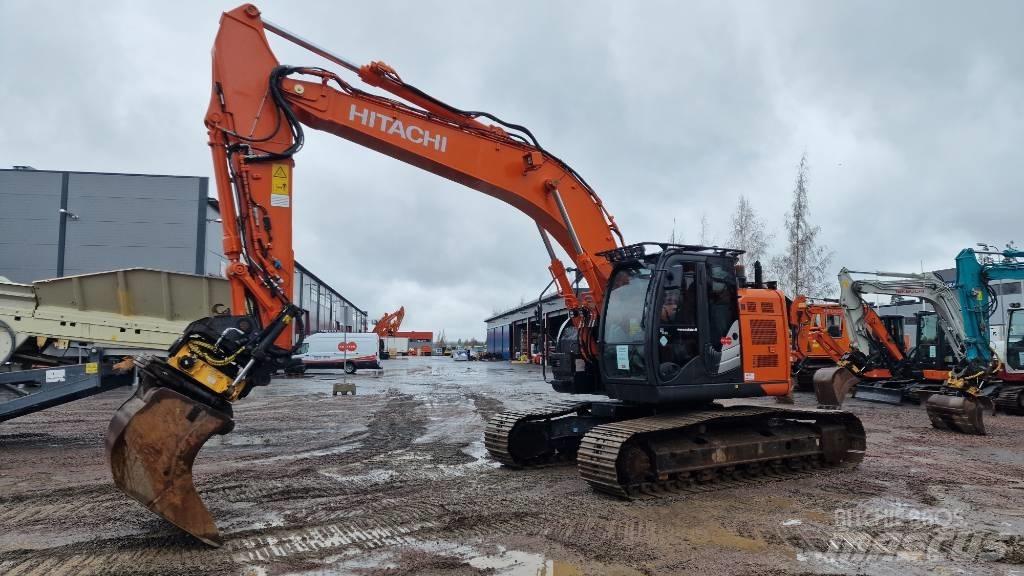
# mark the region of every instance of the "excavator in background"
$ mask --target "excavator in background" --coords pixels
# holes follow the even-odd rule
[[[849,350],[844,353],[839,343],[827,332],[812,327],[808,335],[833,357],[837,366],[818,370],[814,376],[814,388],[820,406],[840,406],[855,385],[857,398],[898,404],[907,399],[916,399],[923,395],[938,392],[949,375],[949,367],[943,356],[932,358],[930,353],[940,348],[921,348],[921,341],[945,340],[948,346],[942,346],[943,351],[949,350],[956,362],[963,358],[964,334],[956,293],[935,273],[856,272],[844,268],[839,272],[840,302],[850,334]],[[931,304],[936,313],[919,317],[917,347],[909,351],[904,338],[902,318],[881,317],[864,298],[866,294],[876,294],[918,298]],[[873,274],[876,278],[854,280],[852,274]],[[892,280],[881,280],[876,277],[886,277]],[[942,335],[934,333],[941,327]]]
[[[813,390],[813,375],[818,369],[836,366],[837,357],[822,345],[819,339],[810,332],[826,332],[832,340],[834,346],[841,352],[840,356],[849,352],[849,338],[842,308],[836,300],[810,298],[804,295],[799,295],[789,303],[789,322],[792,333],[792,374],[794,381],[794,388],[802,390]]]
[[[375,324],[372,331],[382,338],[390,337],[394,337],[400,328],[405,315],[404,305],[394,312],[385,313]]]
[[[294,156],[304,145],[304,126],[330,133],[499,199],[529,216],[535,223],[550,260],[549,269],[573,319],[559,333],[552,363],[556,392],[605,395],[604,401],[568,401],[533,410],[498,413],[487,423],[484,442],[492,458],[513,468],[576,459],[580,475],[597,490],[628,498],[637,494],[825,466],[855,466],[863,457],[865,434],[861,422],[848,412],[716,404],[716,399],[788,395],[790,391],[790,338],[784,294],[755,273],[751,282],[737,265],[738,250],[652,242],[627,244],[596,192],[571,166],[544,148],[529,130],[485,112],[460,110],[405,82],[393,68],[379,61],[360,67],[262,18],[259,9],[247,4],[223,14],[214,45],[211,100],[205,120],[223,221],[227,276],[232,287],[231,311],[193,322],[170,348],[167,359],[137,358],[140,382],[137,392],[115,413],[107,433],[107,453],[116,487],[208,545],[222,543],[215,523],[194,487],[191,470],[198,451],[211,436],[232,431],[232,404],[270,381],[271,374],[286,363],[304,337],[300,310],[293,302],[292,207],[302,199],[294,195]],[[325,68],[280,65],[267,43],[268,30],[334,63],[392,97],[367,92]],[[577,296],[551,240],[564,249],[590,290]]]
[[[386,360],[390,358],[390,351],[387,344],[389,338],[394,338],[400,328],[405,315],[404,306],[401,306],[397,311],[385,313],[375,324],[371,331],[379,336],[379,355],[381,359]]]
[[[1002,251],[965,249],[956,256],[956,274],[955,295],[959,302],[963,340],[957,364],[938,394],[931,395],[925,404],[933,427],[969,434],[985,434],[983,410],[999,408],[1011,414],[1024,414],[1024,311],[1018,308],[1010,309],[1005,338],[1000,341],[992,340],[990,318],[996,310],[997,299],[991,282],[997,280],[1024,280],[1024,252],[1011,246]]]

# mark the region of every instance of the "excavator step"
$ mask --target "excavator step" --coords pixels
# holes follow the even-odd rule
[[[550,435],[546,432],[552,420],[581,412],[589,408],[590,403],[582,402],[563,401],[549,403],[533,409],[501,412],[492,417],[487,424],[484,437],[485,447],[495,460],[506,466],[514,468],[536,467],[570,461],[575,457],[572,450],[550,450]]]
[[[862,459],[865,448],[865,434],[861,422],[848,412],[819,410],[795,410],[749,406],[731,407],[646,417],[595,426],[581,440],[576,462],[581,476],[596,490],[626,499],[655,495],[665,492],[699,492],[741,485],[829,466],[855,467]]]

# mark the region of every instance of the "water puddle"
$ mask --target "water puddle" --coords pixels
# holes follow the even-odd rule
[[[358,447],[361,443],[355,443],[326,449],[315,450],[300,452],[265,458],[261,458],[253,461],[263,462],[265,463],[270,462],[285,461],[329,455],[345,453],[353,450]]]
[[[371,485],[384,484],[399,475],[395,470],[375,469],[362,474],[350,475],[343,475],[324,470],[320,472],[326,476],[344,484]]]
[[[503,550],[500,554],[477,556],[468,559],[468,564],[473,567],[484,570],[493,570],[493,574],[511,576],[583,576],[584,572],[579,567],[566,562],[549,559],[542,555],[527,552],[511,550]]]

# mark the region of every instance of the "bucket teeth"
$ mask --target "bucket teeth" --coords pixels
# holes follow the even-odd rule
[[[926,402],[926,410],[934,428],[967,434],[986,435],[983,417],[987,399],[967,396],[957,396],[942,394],[932,394]]]
[[[831,408],[840,407],[849,393],[859,381],[856,375],[848,369],[843,367],[836,367],[832,368],[823,368],[816,371],[813,378],[815,393],[819,407],[827,407]]]
[[[220,546],[222,541],[212,517],[197,492],[193,483],[192,468],[195,456],[212,435],[229,433],[234,424],[229,415],[168,388],[159,386],[146,387],[144,381],[136,393],[118,409],[109,425],[106,441],[106,451],[115,485],[126,494],[175,525],[211,546]]]

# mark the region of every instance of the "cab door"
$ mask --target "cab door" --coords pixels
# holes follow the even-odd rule
[[[668,258],[664,265],[652,312],[652,367],[659,384],[671,386],[721,382],[738,373],[741,362],[739,346],[739,330],[735,275],[731,260],[680,255]]]

